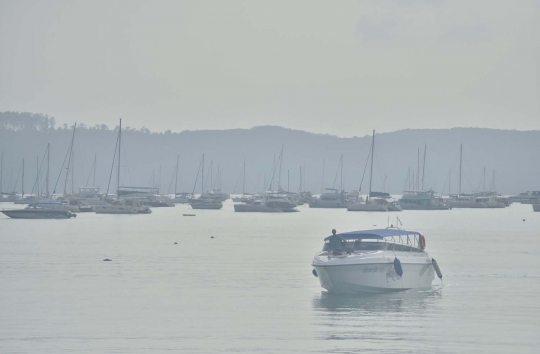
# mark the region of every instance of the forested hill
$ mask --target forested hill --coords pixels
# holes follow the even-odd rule
[[[247,129],[214,130],[153,133],[144,127],[138,130],[129,127],[129,119],[124,119],[121,176],[123,185],[150,186],[153,178],[156,185],[160,185],[163,192],[174,191],[170,188],[178,154],[179,160],[178,191],[192,191],[201,156],[205,154],[205,173],[216,178],[219,167],[222,189],[229,192],[241,191],[242,160],[246,159],[246,191],[253,192],[262,190],[265,179],[268,185],[273,172],[274,160],[278,159],[283,143],[284,153],[281,169],[281,187],[295,191],[299,188],[300,165],[304,169],[306,189],[318,194],[323,184],[323,160],[325,165],[324,182],[325,187],[339,187],[340,179],[336,174],[341,153],[344,157],[343,181],[346,190],[359,189],[371,142],[371,136],[342,138],[271,126],[264,126]],[[516,131],[470,128],[454,128],[431,130],[406,130],[376,135],[373,189],[399,193],[406,187],[409,169],[417,175],[418,151],[420,147],[420,163],[423,164],[423,148],[427,145],[424,186],[446,194],[450,183],[453,192],[457,192],[458,182],[460,144],[463,144],[463,165],[462,190],[467,193],[482,187],[484,167],[486,170],[486,187],[490,188],[495,170],[495,187],[500,193],[511,194],[533,189],[540,190],[540,131]],[[51,143],[51,191],[56,183],[71,140],[72,126],[55,127],[55,118],[39,114],[4,112],[0,114],[0,152],[4,153],[2,191],[12,190],[19,175],[17,188],[20,192],[21,174],[21,160],[25,158],[25,192],[31,191],[36,177],[36,157],[42,160],[47,144]],[[117,128],[98,125],[90,127],[78,122],[75,138],[74,163],[74,187],[91,185],[90,170],[96,155],[97,159],[96,183],[103,189],[107,189],[117,136]],[[56,191],[63,191],[63,176],[57,184]],[[367,175],[361,190],[368,190]],[[71,176],[68,180],[68,190],[71,190]],[[276,171],[275,181],[280,179]]]

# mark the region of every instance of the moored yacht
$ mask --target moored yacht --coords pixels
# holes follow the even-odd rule
[[[441,198],[436,198],[434,190],[422,191],[408,190],[410,191],[404,191],[402,197],[399,201],[399,205],[401,206],[403,210],[448,210],[449,208],[442,200]]]
[[[234,207],[235,212],[268,212],[272,213],[293,212],[297,212],[295,204],[285,198],[279,198],[263,197],[262,199],[256,200],[249,204],[235,204]]]
[[[137,214],[138,212],[134,205],[127,205],[120,201],[114,201],[104,205],[93,205],[92,207],[96,214]]]
[[[208,209],[217,210],[223,208],[222,200],[221,196],[215,195],[213,191],[207,191],[198,198],[190,198],[189,203],[193,209]]]
[[[339,293],[358,293],[396,291],[417,288],[430,288],[436,270],[440,279],[442,275],[435,260],[425,252],[425,238],[418,232],[391,228],[383,229],[355,231],[332,235],[324,239],[324,246],[322,251],[316,254],[312,262],[313,274],[318,277],[322,287],[330,292]]]
[[[505,204],[496,200],[496,197],[483,196],[471,195],[459,195],[452,198],[447,201],[447,205],[451,208],[504,208]]]
[[[189,199],[190,193],[175,193],[175,196],[172,198],[170,200],[171,203],[180,204],[185,204],[189,203]]]
[[[355,203],[350,203],[347,207],[347,211],[355,211],[376,212],[384,212],[389,211],[388,206],[389,208],[389,204],[386,199],[378,198],[371,198],[364,201],[359,201]],[[399,210],[394,210],[397,211]]]
[[[345,192],[337,189],[331,188],[326,188],[323,193],[317,198],[309,202],[309,208],[347,208],[347,198]]]

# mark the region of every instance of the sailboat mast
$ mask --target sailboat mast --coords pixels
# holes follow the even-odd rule
[[[177,185],[178,175],[179,159],[179,155],[177,155],[176,174],[175,172],[175,196],[176,198],[177,190]]]
[[[486,169],[484,166],[483,175],[483,192],[487,191],[486,190],[485,186],[486,174]]]
[[[243,178],[242,193],[242,197],[244,197],[245,193],[245,179],[246,163],[244,158],[243,167]]]
[[[73,149],[72,147],[71,156],[72,163],[71,174],[71,193],[74,194],[74,166],[75,168],[74,159],[74,154]]]
[[[288,181],[287,188],[287,192],[291,191],[290,190],[290,169],[288,169],[288,174],[287,178],[288,176],[287,183]]]
[[[367,196],[366,201],[369,201],[370,196],[372,188],[372,182],[373,170],[374,152],[375,131],[376,130],[373,130],[372,146],[371,163],[370,174],[370,178],[369,191]]]
[[[119,122],[119,127],[118,146],[118,160],[117,179],[117,196],[119,199],[120,185],[120,180],[121,160],[121,141],[122,123],[122,119],[120,119]]]
[[[448,194],[450,198],[451,192],[451,168],[449,171],[449,192]]]
[[[36,156],[36,188],[37,186],[36,191],[38,198],[40,195],[40,173],[39,166],[39,156]]]
[[[50,169],[50,143],[48,143],[47,150],[47,163],[46,182],[45,191],[47,199],[49,196],[49,187]]]
[[[460,144],[460,162],[459,179],[459,184],[458,195],[461,195],[462,185],[462,144]]]
[[[97,154],[95,154],[94,163],[93,178],[93,187],[97,186],[96,185],[95,182],[96,170],[96,166]]]
[[[343,154],[341,154],[341,161],[340,166],[341,164],[340,177],[340,189],[343,190]]]
[[[281,190],[281,180],[282,164],[283,156],[284,144],[282,144],[282,147],[281,152],[279,158],[279,164],[280,162],[279,168],[278,185],[278,190]]]
[[[323,158],[323,163],[322,176],[321,193],[324,193],[324,185],[325,169],[325,161]]]
[[[425,144],[423,160],[422,175],[422,191],[424,191],[424,186],[425,170],[426,158],[427,144]]]
[[[420,187],[420,151],[418,146],[417,161],[417,170],[416,189],[417,191]]]
[[[68,164],[66,170],[66,174],[64,186],[64,197],[67,193],[67,185],[70,167],[71,163],[72,153],[76,128],[77,123],[74,124],[74,125],[71,143],[70,146]]]
[[[201,198],[204,193],[204,163],[205,165],[204,160],[204,154],[203,152],[202,159],[202,170],[201,187]]]
[[[22,198],[24,198],[24,180],[25,164],[24,158],[23,157],[22,164],[22,183],[21,188],[22,194]]]

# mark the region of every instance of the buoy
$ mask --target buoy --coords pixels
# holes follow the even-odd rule
[[[312,274],[316,277],[318,277],[317,271],[314,269],[312,270]]]
[[[176,245],[177,243],[178,242],[173,243]]]
[[[441,280],[443,276],[441,271],[440,270],[440,269],[437,262],[433,257],[432,259],[432,263],[435,270],[437,274],[437,275]]]
[[[394,268],[397,274],[397,275],[401,277],[403,274],[403,269],[401,263],[397,257],[395,257],[393,264],[394,264]]]
[[[211,236],[211,239],[214,239],[214,236]]]
[[[111,259],[107,259],[109,258],[102,260],[104,261],[111,261]]]
[[[527,220],[523,219],[523,223],[524,222]]]

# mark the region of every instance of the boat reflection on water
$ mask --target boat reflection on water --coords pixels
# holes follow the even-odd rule
[[[402,313],[423,311],[432,303],[442,297],[442,287],[439,285],[434,285],[432,289],[413,289],[401,292],[385,293],[365,293],[356,295],[342,294],[337,294],[324,291],[314,297],[312,301],[315,310],[328,315],[341,315],[354,314],[358,315],[365,314]]]
[[[440,308],[437,304],[442,297],[442,287],[435,286],[431,289],[413,289],[401,292],[385,293],[369,293],[354,295],[329,293],[325,291],[315,295],[312,300],[314,320],[318,327],[317,337],[321,339],[321,346],[329,350],[338,346],[344,351],[356,352],[360,350],[381,351],[381,343],[385,343],[384,348],[386,352],[403,352],[403,345],[413,343],[422,343],[428,351],[435,348],[436,343],[427,343],[425,337],[427,328],[433,328],[433,314],[438,312]]]

